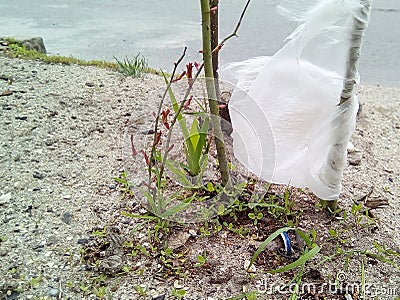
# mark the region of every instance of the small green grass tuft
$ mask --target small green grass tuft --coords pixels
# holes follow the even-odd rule
[[[114,58],[116,61],[118,66],[118,70],[122,73],[127,76],[131,76],[135,78],[141,78],[145,76],[145,74],[149,72],[148,62],[146,58],[142,55],[139,53],[132,59],[126,58],[122,61],[118,60],[115,56]]]

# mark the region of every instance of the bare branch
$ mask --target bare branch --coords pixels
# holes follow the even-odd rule
[[[187,48],[188,47],[185,47],[182,54],[179,58],[174,64],[174,68],[172,74],[159,105],[156,118],[155,120],[154,131],[153,143],[152,145],[149,163],[148,167],[149,181],[149,186],[151,183],[151,169],[153,164],[154,158],[154,154],[156,147],[157,136],[159,120],[163,104],[167,93],[170,88],[177,69],[179,65],[182,61],[186,54]]]
[[[237,33],[241,25],[241,24],[246,12],[251,0],[248,0],[243,10],[236,26],[233,32],[222,40],[216,48],[214,48],[212,52],[214,53],[215,51],[218,52],[226,42],[230,39],[234,37],[237,37]]]

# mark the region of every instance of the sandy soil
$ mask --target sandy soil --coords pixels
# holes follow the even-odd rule
[[[279,275],[266,275],[267,263],[256,263],[256,275],[249,275],[244,268],[245,261],[251,257],[257,244],[271,232],[262,232],[243,238],[225,230],[203,238],[197,226],[171,226],[170,242],[180,240],[187,260],[182,266],[183,279],[168,273],[160,263],[159,256],[122,257],[130,272],[109,277],[103,282],[98,277],[102,274],[96,267],[92,268],[82,258],[108,237],[93,233],[111,225],[118,226],[124,241],[131,241],[148,248],[149,240],[145,230],[129,235],[137,220],[121,216],[121,210],[141,212],[134,198],[124,198],[112,178],[120,176],[123,167],[122,158],[123,133],[130,120],[149,116],[157,105],[148,99],[153,92],[164,85],[162,78],[150,75],[143,79],[126,78],[117,73],[92,67],[53,65],[0,57],[0,142],[0,299],[96,299],[93,288],[106,287],[110,299],[139,299],[138,285],[145,289],[147,295],[140,299],[172,299],[172,290],[186,289],[185,299],[223,299],[237,295],[244,290],[262,292],[265,282],[278,286],[288,282],[294,273]],[[303,211],[299,226],[306,230],[316,229],[322,252],[306,266],[310,270],[317,270],[318,276],[305,277],[307,282],[318,281],[320,285],[338,274],[345,274],[346,282],[355,282],[360,285],[361,277],[360,262],[363,256],[355,254],[346,270],[343,258],[318,266],[318,262],[334,252],[337,245],[346,250],[374,250],[372,243],[377,242],[400,253],[400,186],[399,182],[400,164],[398,151],[400,144],[400,89],[362,86],[359,97],[363,105],[356,131],[352,140],[355,148],[349,155],[350,166],[345,170],[343,194],[340,205],[351,215],[351,206],[357,200],[389,204],[371,211],[380,220],[376,225],[362,226],[354,220],[344,222],[329,216],[316,206],[316,200],[308,193],[293,194],[299,210]],[[398,268],[369,257],[365,263],[367,283],[381,293],[378,299],[394,299],[400,292],[399,259],[393,256]],[[204,268],[187,268],[197,262],[197,255],[207,252],[207,263]],[[272,296],[266,292],[260,294],[258,299],[287,299],[289,295],[276,292]],[[344,241],[330,239],[328,229],[347,230],[340,236]],[[324,299],[351,299],[336,294]],[[276,257],[281,265],[291,261]],[[305,296],[301,299],[323,299],[316,296]]]

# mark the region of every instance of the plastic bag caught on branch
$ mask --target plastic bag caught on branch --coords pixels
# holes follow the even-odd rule
[[[275,183],[289,184],[299,187],[309,187],[314,194],[325,200],[337,199],[341,190],[341,182],[343,171],[346,165],[346,148],[355,127],[358,102],[353,93],[353,86],[358,77],[356,68],[362,36],[369,19],[370,4],[368,0],[283,0],[278,9],[286,17],[299,22],[298,26],[287,39],[287,44],[272,57],[260,57],[224,66],[221,71],[221,78],[236,85],[230,100],[229,107],[233,128],[234,150],[235,156],[250,170],[265,180]],[[338,105],[345,95],[349,99]]]

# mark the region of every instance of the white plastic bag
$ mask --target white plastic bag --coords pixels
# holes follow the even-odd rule
[[[342,105],[338,105],[342,94],[343,84],[346,78],[349,50],[356,41],[353,36],[359,34],[361,40],[362,32],[354,33],[354,22],[358,21],[367,24],[369,16],[365,9],[365,0],[284,0],[279,8],[280,12],[291,19],[299,21],[299,25],[289,37],[286,45],[272,57],[261,57],[227,65],[221,71],[221,78],[236,84],[229,103],[229,109],[233,126],[234,152],[239,161],[251,171],[265,180],[275,183],[289,184],[299,187],[309,187],[314,194],[325,200],[337,199],[341,190],[341,182],[343,170],[346,165],[346,147],[355,128],[358,100],[353,96]]]

